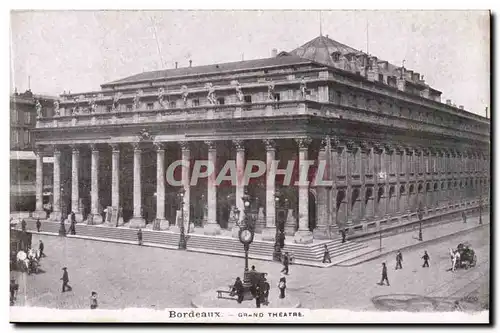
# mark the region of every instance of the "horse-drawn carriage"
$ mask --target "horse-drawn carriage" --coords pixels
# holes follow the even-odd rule
[[[477,257],[473,249],[468,246],[470,245],[461,243],[457,246],[457,251],[459,255],[459,258],[460,259],[456,260],[455,268],[463,268],[468,269],[469,267],[473,267],[475,266],[477,261]]]
[[[37,250],[31,248],[32,242],[32,234],[28,232],[14,229],[10,229],[10,270],[19,270],[28,272],[28,274],[34,273],[38,273],[40,264],[39,263],[39,255]]]

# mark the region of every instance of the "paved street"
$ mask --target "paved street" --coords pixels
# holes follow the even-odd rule
[[[128,307],[141,307],[161,309],[167,307],[189,307],[192,298],[203,291],[231,284],[236,276],[242,276],[244,261],[238,258],[120,244],[46,236],[33,235],[35,245],[40,238],[44,240],[47,257],[41,260],[44,273],[29,276],[16,273],[20,288],[17,304],[70,309],[88,308],[90,294],[93,290],[98,292],[100,308],[113,309]],[[351,267],[320,268],[301,266],[291,266],[288,287],[301,300],[302,308],[345,308],[353,310],[375,310],[372,297],[396,294],[410,294],[439,297],[460,295],[460,289],[468,286],[470,292],[478,289],[484,299],[488,291],[489,259],[489,228],[484,228],[468,234],[455,237],[412,251],[404,252],[403,270],[394,271],[395,261],[392,255]],[[447,271],[450,267],[448,249],[464,241],[468,242],[476,252],[478,259],[477,267],[467,270],[461,270],[454,273]],[[281,267],[277,262],[251,261],[260,271],[268,272],[272,292],[276,292]],[[62,266],[67,266],[73,291],[61,294]],[[390,286],[379,286],[381,266],[383,260],[387,261]],[[422,268],[421,257],[425,248],[431,257],[430,268]]]

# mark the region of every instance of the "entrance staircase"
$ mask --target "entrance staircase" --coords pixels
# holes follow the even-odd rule
[[[333,240],[315,240],[310,244],[296,244],[292,242],[285,242],[284,252],[286,251],[293,255],[295,264],[323,267],[327,267],[335,264],[376,250],[365,244],[352,241],[343,242],[339,239]],[[244,257],[243,247],[238,239],[226,236],[209,236],[193,233],[189,233],[187,243],[187,250],[191,251],[240,257]],[[103,225],[89,225],[78,223],[76,227],[76,235],[68,235],[69,238],[80,238],[104,241],[137,244],[137,229],[132,229],[125,227],[110,227]],[[180,236],[178,232],[166,231],[158,231],[143,229],[143,246],[163,247],[169,249],[177,249]],[[249,259],[272,260],[274,248],[274,242],[259,240],[254,240],[249,249]],[[50,221],[42,221],[41,233],[53,235],[58,235],[59,223]],[[322,264],[325,243],[328,247],[332,262],[331,264]],[[35,220],[25,219],[28,231],[36,233]],[[65,225],[67,231],[70,225]]]

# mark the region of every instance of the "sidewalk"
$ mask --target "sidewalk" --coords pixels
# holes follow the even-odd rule
[[[482,218],[483,224],[479,226],[479,216],[469,217],[465,225],[461,219],[455,219],[445,224],[441,224],[421,229],[424,237],[422,242],[418,240],[418,229],[387,237],[382,237],[382,251],[377,251],[360,256],[356,258],[339,263],[335,266],[347,267],[357,265],[397,251],[419,246],[433,242],[439,241],[458,234],[470,232],[481,227],[489,227],[490,219],[489,214],[484,214]],[[380,248],[380,238],[368,240],[364,243],[373,248]]]

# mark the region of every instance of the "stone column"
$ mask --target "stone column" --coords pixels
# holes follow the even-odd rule
[[[405,171],[406,187],[407,198],[406,199],[406,207],[405,212],[410,214],[411,210],[411,197],[410,186],[411,188],[410,179],[410,160],[413,153],[413,152],[410,147],[409,149],[407,146],[404,150],[404,158],[403,167]]]
[[[298,189],[299,215],[299,227],[294,236],[295,243],[304,244],[312,243],[313,239],[312,233],[309,229],[309,218],[308,220],[309,209],[308,204],[309,186],[304,184],[300,184]],[[299,171],[302,166],[306,166],[308,155],[308,147],[311,142],[311,138],[301,138],[296,140],[299,150]]]
[[[111,195],[112,201],[111,206],[113,207],[114,211],[118,212],[120,208],[120,200],[119,202],[120,194],[120,149],[118,144],[110,144],[112,151],[112,174],[111,191]]]
[[[188,228],[190,231],[192,225],[190,221],[190,157],[191,159],[189,142],[185,141],[180,142],[181,148],[181,156],[183,164],[181,178],[182,176],[182,183],[184,187],[183,208],[183,215],[184,221],[182,221],[184,224],[185,232],[188,233]]]
[[[36,197],[36,206],[35,210],[32,214],[33,218],[42,219],[46,219],[47,215],[43,208],[43,155],[44,157],[43,147],[37,146],[35,150],[36,160],[36,189],[35,193]]]
[[[156,192],[156,220],[154,225],[156,230],[169,230],[169,222],[165,218],[165,161],[164,163],[165,156],[165,147],[163,143],[159,142],[155,142],[154,145],[156,150],[157,156],[157,169]]]
[[[131,143],[134,149],[133,178],[133,216],[129,223],[129,228],[143,228],[147,225],[142,215],[142,193],[141,170],[141,164],[142,150],[140,145],[137,141],[136,143]]]
[[[268,139],[263,140],[266,148],[266,226],[262,232],[262,239],[269,241],[275,241],[276,231],[276,218],[275,195],[275,173],[272,167],[273,161],[275,160],[276,154],[275,141]]]
[[[324,185],[320,183],[323,181],[331,181],[330,168],[330,137],[325,137],[321,142],[318,157],[318,168],[321,163],[324,172],[323,175],[315,175],[322,178],[317,180],[318,185],[316,185],[317,201],[317,221],[315,229],[313,231],[313,237],[316,239],[330,239],[330,233],[328,224],[330,220],[330,211],[328,207],[330,200],[330,185]]]
[[[346,225],[349,229],[353,224],[353,220],[352,216],[353,214],[352,210],[353,206],[352,199],[352,181],[353,163],[352,163],[356,153],[357,147],[355,147],[355,142],[349,139],[346,143],[346,154],[344,155],[347,161],[346,176],[347,192],[346,190],[347,208],[347,221]]]
[[[79,175],[80,153],[79,146],[73,144],[72,149],[72,167],[71,196],[71,211],[75,213],[75,222],[82,222],[83,218],[82,214],[79,209]]]
[[[60,171],[61,153],[59,146],[53,146],[53,160],[54,158],[53,167],[53,195],[52,212],[50,216],[50,220],[60,222],[61,218],[61,184],[60,179],[61,175]]]
[[[235,145],[236,149],[236,164],[237,174],[235,194],[235,204],[240,213],[239,214],[239,223],[244,219],[244,204],[242,198],[244,194],[244,180],[245,158],[245,146],[243,140],[233,140],[233,144]]]
[[[383,147],[385,148],[383,155],[383,159],[385,164],[385,192],[384,190],[385,198],[385,217],[388,218],[391,214],[391,207],[390,184],[389,177],[390,173],[391,157],[394,151],[394,149],[392,145],[387,144]]]
[[[375,219],[381,217],[380,211],[380,207],[382,200],[378,198],[379,187],[379,183],[380,183],[384,180],[379,177],[382,171],[382,154],[383,150],[382,146],[378,143],[372,143],[373,147],[373,154],[374,160],[373,164],[374,172],[373,170],[374,178],[374,189],[373,193],[374,201],[374,210],[373,215]]]
[[[368,142],[364,141],[359,142],[360,150],[360,159],[361,163],[360,176],[361,187],[360,188],[361,210],[361,222],[365,222],[367,220],[366,193],[366,174],[368,173],[367,169],[368,167],[369,156],[371,152]]]
[[[337,205],[336,207],[337,199],[337,167],[340,162],[339,156],[341,155],[343,147],[340,144],[340,140],[336,137],[332,137],[330,140],[330,173],[333,183],[330,193],[330,229],[332,237],[340,237],[339,230],[338,220],[337,215]]]
[[[217,159],[216,142],[214,141],[205,141],[205,143],[208,147],[208,162],[212,165],[214,169],[212,173],[208,175],[207,184],[207,206],[208,210],[207,223],[204,227],[204,234],[209,235],[217,235],[221,233],[221,229],[217,221],[217,197],[216,178],[217,174],[216,169],[216,157]]]
[[[400,207],[402,206],[400,202],[401,200],[401,181],[400,179],[404,169],[401,162],[400,161],[404,159],[404,151],[403,147],[399,146],[396,146],[395,149],[395,166],[396,180],[396,184],[395,195],[396,197],[394,201],[394,213],[400,214],[404,211],[404,207]],[[400,168],[401,165],[401,170]]]
[[[99,211],[99,152],[98,148],[96,144],[90,144],[91,150],[91,217],[93,218],[86,220],[92,224],[101,224],[103,221],[102,216]]]

